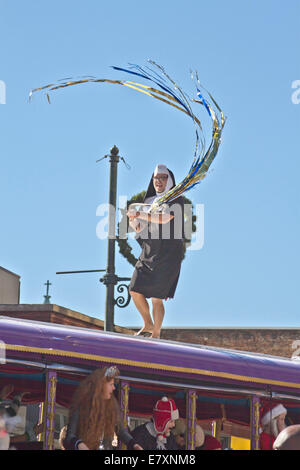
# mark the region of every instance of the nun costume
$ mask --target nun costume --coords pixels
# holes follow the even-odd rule
[[[175,186],[175,179],[173,173],[164,165],[157,165],[153,174],[144,198],[144,203],[149,204],[149,208],[141,212],[137,212],[134,221],[137,232],[135,237],[142,249],[141,253],[135,266],[134,272],[128,290],[142,294],[146,298],[166,299],[174,297],[179,277],[184,251],[184,207],[183,198],[179,197],[173,201],[162,206],[160,212],[153,215],[147,213],[151,204]],[[153,183],[153,178],[156,178],[156,188],[162,179],[167,180],[166,186],[162,192],[156,190]],[[137,229],[137,224],[139,227],[139,232]]]

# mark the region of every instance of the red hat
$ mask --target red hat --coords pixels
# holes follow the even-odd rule
[[[220,442],[214,437],[210,435],[205,435],[204,448],[204,450],[213,450],[222,449],[222,446]]]
[[[260,410],[260,418],[261,426],[263,427],[270,423],[271,419],[277,418],[279,416],[284,413],[286,414],[287,412],[286,408],[281,404],[274,404],[266,403]]]
[[[157,401],[153,410],[153,419],[155,431],[159,434],[163,434],[168,422],[179,418],[179,414],[175,401],[164,396],[161,400]]]

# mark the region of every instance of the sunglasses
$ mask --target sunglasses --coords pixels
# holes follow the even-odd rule
[[[162,182],[167,180],[168,178],[168,176],[154,176],[153,179],[155,181],[160,181]]]

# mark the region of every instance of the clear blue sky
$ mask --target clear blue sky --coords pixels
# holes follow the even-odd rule
[[[1,196],[0,265],[21,275],[21,303],[43,303],[47,278],[52,282],[50,294],[53,303],[104,319],[105,287],[98,281],[100,274],[57,276],[56,271],[105,268],[107,243],[96,238],[96,207],[108,199],[108,161],[96,163],[115,143],[131,168],[129,172],[121,162],[118,169],[118,194],[130,197],[145,188],[156,163],[166,163],[173,171],[178,181],[184,177],[192,162],[194,143],[193,124],[186,116],[161,103],[122,87],[91,84],[62,90],[52,95],[52,104],[48,105],[43,95],[35,95],[31,105],[27,101],[29,90],[63,78],[90,74],[98,77],[128,79],[127,75],[110,70],[109,65],[125,66],[129,62],[144,65],[149,58],[158,62],[189,92],[193,90],[188,69],[197,69],[202,82],[217,100],[227,117],[221,146],[210,173],[204,181],[187,195],[196,204],[205,204],[205,241],[202,250],[189,252],[183,264],[175,299],[166,303],[165,326],[299,326],[299,243],[300,105],[292,102],[292,82],[300,79],[299,45],[300,41],[300,5],[298,0],[228,1],[179,0],[114,2],[68,0],[51,2],[2,0],[0,4],[0,38],[1,50],[0,79],[6,83],[6,104],[0,104]],[[115,322],[125,326],[142,324],[132,304],[126,310],[116,308]],[[116,266],[119,276],[131,276],[133,268],[117,254]]]

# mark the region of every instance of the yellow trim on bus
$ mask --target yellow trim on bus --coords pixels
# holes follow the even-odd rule
[[[149,369],[155,369],[167,371],[179,372],[210,376],[243,381],[284,386],[300,389],[300,383],[289,382],[246,376],[224,372],[213,371],[207,370],[167,365],[148,362],[136,361],[126,359],[82,353],[49,348],[41,348],[7,344],[5,346],[7,350],[29,352],[51,355],[70,357],[97,361],[110,362],[120,365],[126,365],[139,367],[143,367]]]

